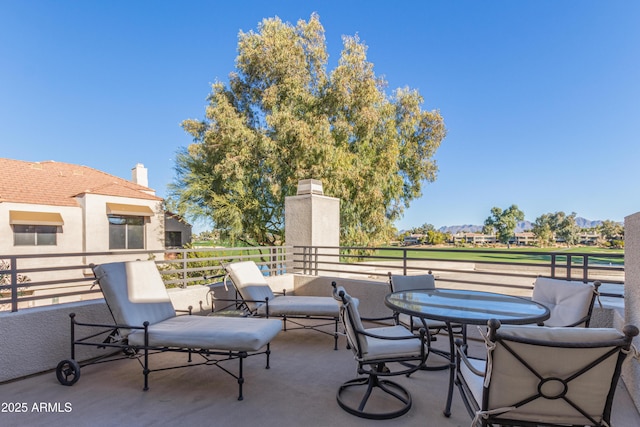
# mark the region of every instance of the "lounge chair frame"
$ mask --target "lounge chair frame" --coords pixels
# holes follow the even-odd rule
[[[310,330],[334,337],[334,350],[338,350],[338,337],[343,334],[339,331],[340,318],[337,312],[335,316],[325,315],[289,314],[284,313],[273,315],[269,305],[273,301],[268,297],[264,299],[250,299],[243,297],[238,285],[233,279],[228,269],[232,263],[223,263],[222,265],[228,273],[224,277],[223,282],[226,288],[228,282],[232,283],[235,295],[235,298],[219,298],[212,294],[211,300],[213,313],[226,311],[230,308],[234,311],[239,311],[251,317],[261,317],[270,318],[277,317],[282,320],[282,327],[283,331],[294,330]],[[273,292],[275,297],[287,297],[286,289],[281,292]],[[264,304],[265,308],[263,313],[259,313],[257,304]],[[216,308],[216,301],[227,303],[231,303],[224,306]],[[319,323],[308,324],[301,322],[305,320],[318,321]],[[329,332],[321,328],[329,326],[333,326],[333,331]],[[294,325],[292,328],[290,324]]]
[[[265,355],[266,359],[265,369],[270,369],[270,359],[271,349],[269,343],[257,351],[223,350],[169,346],[158,346],[150,345],[150,323],[146,321],[141,325],[118,324],[112,308],[106,299],[104,299],[115,323],[110,324],[79,322],[75,313],[70,313],[70,358],[61,361],[56,368],[56,375],[58,380],[62,385],[71,386],[79,380],[81,368],[88,366],[126,359],[134,359],[141,365],[143,377],[143,391],[149,391],[149,373],[205,365],[213,365],[237,380],[238,386],[238,400],[244,400],[243,388],[244,380],[244,359],[252,356]],[[150,355],[165,352],[182,353],[186,354],[186,362],[162,368],[151,368]],[[76,361],[76,353],[78,346],[88,346],[106,350],[106,354],[81,362]],[[143,345],[131,345],[127,338],[122,337],[121,330],[136,331],[144,331]],[[234,360],[238,361],[237,370],[228,369],[222,363]],[[77,338],[77,327],[88,328],[88,334]],[[192,307],[187,311],[181,311],[190,316]],[[199,357],[200,361],[194,361],[194,356]],[[95,283],[100,285],[97,275]],[[91,264],[92,270],[97,266]]]

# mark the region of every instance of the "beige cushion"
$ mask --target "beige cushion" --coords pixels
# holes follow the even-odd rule
[[[251,261],[243,261],[226,265],[225,268],[229,274],[236,288],[244,300],[251,301],[264,301],[267,299],[272,300],[274,295],[265,278],[255,262]],[[248,305],[251,310],[254,310],[265,303],[249,302]]]
[[[149,346],[163,346],[185,348],[243,351],[257,351],[271,341],[281,329],[281,321],[274,319],[270,319],[193,316],[178,316],[149,326]],[[129,334],[129,344],[144,346],[144,331],[136,330]]]
[[[357,307],[353,298],[345,291],[344,296],[346,304],[343,305],[345,311],[344,314],[345,317],[344,322],[347,336],[352,345],[352,349],[355,351],[359,348],[364,355],[368,352],[368,343],[362,334],[356,334],[355,329],[362,331],[365,329],[362,323]]]
[[[318,316],[339,317],[339,304],[333,297],[309,296],[276,296],[273,300],[269,300],[268,307],[270,316],[294,315],[303,316]],[[261,305],[256,312],[261,315],[266,315],[266,305]],[[357,305],[357,301],[353,302]]]
[[[390,280],[391,282],[392,292],[404,291],[420,289],[435,289],[435,279],[433,275],[429,274],[424,274],[422,275],[405,276],[403,275],[391,275]]]
[[[461,363],[460,372],[465,379],[473,396],[479,407],[481,406],[483,389],[484,376],[479,376],[472,372],[465,363]],[[482,372],[486,372],[486,361],[477,359],[468,358],[467,359],[474,368]]]
[[[363,362],[374,361],[380,359],[408,357],[414,356],[418,358],[421,354],[421,340],[403,326],[397,326],[381,327],[366,329],[366,332],[377,335],[387,337],[411,337],[414,339],[398,340],[386,340],[374,337],[366,336],[367,346],[367,351],[363,355]]]
[[[572,325],[587,315],[594,295],[595,288],[593,284],[587,284],[575,281],[567,281],[540,277],[536,279],[532,296],[532,300],[541,303],[550,309],[550,318],[544,322],[544,326],[551,326],[551,327]]]
[[[153,324],[175,316],[175,310],[167,293],[166,288],[154,261],[128,261],[102,264],[94,267],[94,272],[101,288],[105,299],[111,310],[117,324],[135,326],[141,326],[146,321]],[[125,338],[129,331],[121,328],[121,333]]]
[[[493,363],[489,395],[489,409],[507,407],[537,392],[540,380],[499,343],[492,355]],[[539,346],[509,341],[508,344],[538,372],[545,378],[555,377],[567,378],[610,350],[613,347],[577,348]],[[614,355],[569,382],[567,398],[585,410],[596,420],[600,421],[616,365],[617,354]],[[551,328],[505,326],[498,329],[498,334],[507,337],[511,336],[539,340],[550,344],[568,342],[605,342],[622,338],[622,334],[615,329]],[[538,398],[510,412],[508,416],[524,420],[564,424],[585,424],[585,418],[561,399]],[[556,381],[548,381],[542,390],[549,394],[560,392],[560,384]]]

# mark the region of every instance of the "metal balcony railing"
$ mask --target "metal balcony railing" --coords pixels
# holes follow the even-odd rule
[[[291,258],[291,247],[279,246],[274,247],[195,248],[191,249],[177,249],[154,251],[121,251],[20,255],[0,255],[0,310],[17,311],[22,308],[98,298],[102,297],[100,290],[94,286],[94,278],[91,268],[91,264],[143,259],[154,259],[167,287],[182,287],[206,283],[205,276],[209,278],[223,278],[222,263],[244,260],[254,260],[268,275],[278,275],[287,271],[287,261]]]
[[[438,275],[439,286],[446,287],[447,283],[467,287],[491,285],[504,287],[530,289],[532,280],[539,275],[559,278],[587,281],[599,280],[610,285],[624,285],[624,255],[617,253],[574,253],[504,250],[481,250],[438,248],[385,247],[275,246],[271,247],[202,248],[153,251],[120,251],[80,253],[17,255],[0,255],[0,310],[17,311],[22,308],[99,298],[103,295],[95,286],[90,264],[140,259],[155,259],[167,287],[184,287],[206,283],[205,276],[223,278],[221,263],[244,260],[254,260],[268,275],[277,275],[289,272],[317,275],[345,274],[357,277],[383,279],[389,270],[397,274],[414,274],[421,271],[432,271]],[[618,291],[609,295],[620,296],[624,292]],[[608,295],[602,288],[602,295]]]
[[[531,285],[510,285],[508,279],[533,279],[542,276],[587,282],[598,280],[609,285],[619,285],[610,288],[615,292],[600,292],[605,296],[622,297],[624,280],[624,253],[588,252],[580,253],[557,251],[488,250],[476,249],[390,247],[380,247],[376,248],[345,246],[338,247],[328,246],[295,246],[293,254],[293,266],[305,274],[314,275],[336,273],[385,277],[389,271],[399,274],[411,274],[411,272],[430,271],[438,273],[441,286],[451,283],[483,286],[491,283],[498,286],[531,288]]]

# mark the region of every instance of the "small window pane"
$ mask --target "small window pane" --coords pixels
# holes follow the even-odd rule
[[[113,222],[111,217],[109,220],[109,249],[126,249],[126,224],[118,224]]]
[[[128,249],[144,249],[144,225],[137,225],[127,224],[127,237]]]
[[[36,244],[40,246],[41,245],[57,245],[57,226],[36,226]]]
[[[35,246],[36,242],[35,226],[27,225],[14,225],[14,246],[20,246],[24,245]]]
[[[165,247],[181,247],[182,245],[182,241],[181,234],[183,234],[179,231],[167,231],[165,234]]]

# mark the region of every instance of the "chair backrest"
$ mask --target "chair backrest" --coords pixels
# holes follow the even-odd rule
[[[597,291],[598,281],[595,285],[576,281],[569,281],[542,277],[538,277],[535,282],[532,296],[532,300],[541,303],[549,308],[550,312],[550,318],[544,322],[544,325],[553,327],[564,326],[581,326],[588,327]]]
[[[168,294],[164,283],[155,263],[151,261],[129,261],[102,264],[93,266],[93,271],[103,293],[106,302],[117,325],[142,326],[145,320],[152,324],[174,317],[176,313]],[[120,329],[121,334],[127,335],[129,331]]]
[[[245,302],[250,310],[253,311],[265,302],[254,302],[257,301],[264,301],[268,298],[271,301],[274,297],[273,292],[269,286],[264,276],[257,265],[254,261],[242,261],[225,265],[225,268],[231,279],[238,293]]]
[[[331,284],[334,286],[333,296],[340,304],[340,317],[345,329],[346,335],[354,354],[360,358],[368,352],[368,344],[366,336],[357,332],[365,330],[356,304],[351,296],[345,290],[342,286],[335,287],[335,282]]]
[[[418,289],[435,289],[435,277],[431,274],[424,274],[408,276],[402,275],[394,275],[389,272],[388,275],[391,292],[415,290]]]
[[[489,341],[495,345],[489,352],[481,410],[486,412],[502,408],[507,412],[495,416],[496,419],[538,422],[542,424],[598,425],[603,420],[609,422],[612,401],[623,360],[634,336],[639,333],[635,326],[625,326],[625,335],[612,328],[545,328],[526,326],[501,326],[497,320],[490,321]]]

